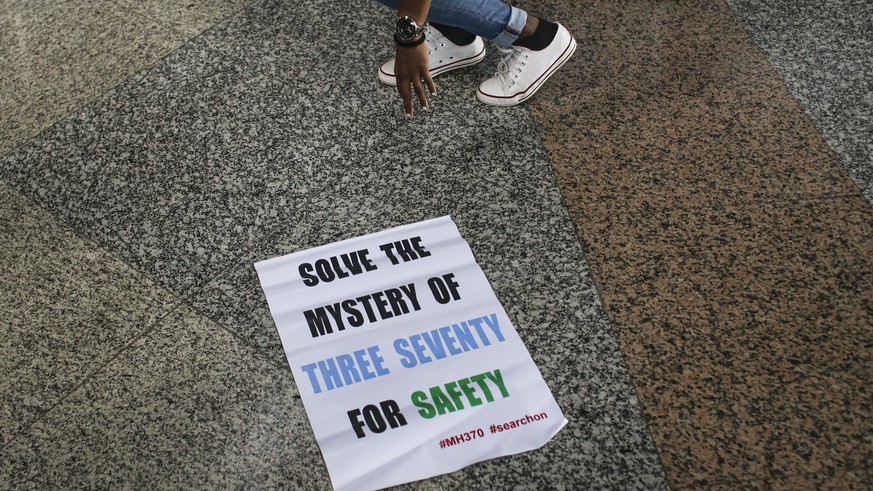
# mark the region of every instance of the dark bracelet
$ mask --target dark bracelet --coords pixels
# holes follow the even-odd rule
[[[414,47],[419,45],[424,42],[426,37],[424,32],[422,32],[417,40],[411,41],[406,41],[400,38],[397,33],[394,34],[394,38],[395,42],[398,46],[409,47]]]

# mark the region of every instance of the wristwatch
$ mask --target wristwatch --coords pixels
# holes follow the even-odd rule
[[[416,43],[418,36],[424,31],[425,27],[423,26],[419,26],[411,16],[402,16],[397,19],[396,25],[395,40],[400,44],[408,45],[411,44]]]

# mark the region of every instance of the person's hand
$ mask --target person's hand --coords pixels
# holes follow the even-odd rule
[[[397,45],[395,61],[395,73],[398,93],[400,93],[407,116],[411,118],[414,113],[412,99],[412,92],[414,91],[422,107],[429,111],[429,105],[424,85],[426,85],[431,95],[436,95],[436,88],[429,72],[429,59],[428,46],[426,42],[413,47]]]

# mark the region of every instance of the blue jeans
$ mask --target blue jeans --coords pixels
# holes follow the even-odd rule
[[[506,47],[517,39],[526,23],[527,17],[527,12],[498,0],[432,0],[428,17],[428,21],[461,28],[471,33],[482,37],[500,46]],[[384,5],[396,10],[399,6],[399,0],[376,0]]]

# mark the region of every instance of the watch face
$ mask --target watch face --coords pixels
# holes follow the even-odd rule
[[[408,17],[401,17],[397,22],[397,31],[399,36],[405,39],[411,38],[415,36],[417,32],[417,26],[412,18]]]

